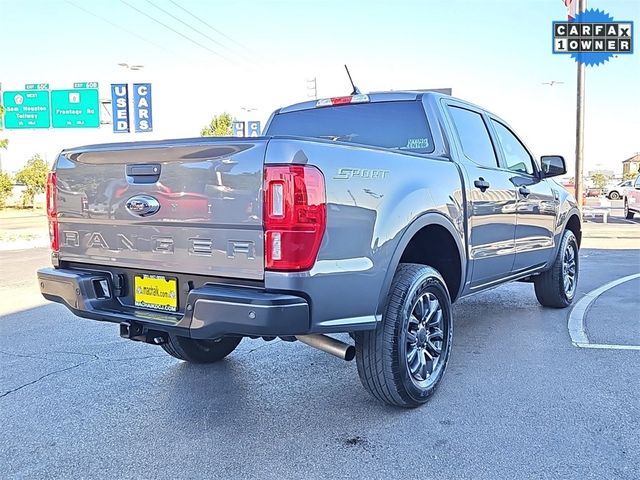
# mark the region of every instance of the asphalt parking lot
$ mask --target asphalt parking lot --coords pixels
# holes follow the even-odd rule
[[[604,348],[574,347],[568,329],[569,311],[540,308],[529,284],[510,284],[461,301],[455,305],[455,332],[452,356],[447,374],[437,393],[425,407],[407,411],[383,406],[371,398],[360,385],[354,363],[347,363],[297,343],[246,341],[224,361],[212,366],[195,366],[179,362],[155,347],[119,339],[117,326],[77,319],[61,306],[44,303],[38,296],[33,271],[49,262],[46,248],[0,252],[0,462],[3,478],[453,478],[599,478],[638,479],[640,467],[640,350],[605,347],[616,346],[640,347],[639,302],[640,280],[632,279],[605,291],[586,309],[581,323],[590,340]],[[581,253],[581,271],[577,299],[609,282],[640,272],[639,225],[592,226]]]

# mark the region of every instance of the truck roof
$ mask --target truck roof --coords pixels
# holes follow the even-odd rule
[[[402,91],[394,91],[372,92],[366,94],[369,98],[369,103],[396,101],[410,101],[419,99],[426,95],[437,97],[448,97],[450,96],[438,92],[426,90],[404,90]],[[316,107],[318,100],[310,100],[281,108],[275,113],[285,113],[317,108]]]

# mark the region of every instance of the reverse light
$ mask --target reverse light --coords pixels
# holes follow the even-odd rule
[[[316,107],[322,107],[339,105],[359,103],[366,103],[370,101],[369,96],[365,94],[358,94],[356,95],[321,99],[316,102]]]
[[[267,165],[264,170],[264,217],[265,243],[265,266],[266,270],[287,271],[309,270],[315,262],[326,227],[326,201],[324,177],[316,167],[305,165]]]
[[[49,226],[50,244],[53,252],[59,252],[59,231],[57,213],[57,177],[55,172],[49,172],[47,177],[46,192],[46,209]]]

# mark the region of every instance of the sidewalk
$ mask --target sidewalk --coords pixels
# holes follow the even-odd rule
[[[0,211],[0,251],[15,250],[47,246],[49,241],[47,219],[44,210],[40,209],[33,210],[31,209],[19,210],[4,210]]]
[[[583,231],[581,248],[629,249],[637,249],[640,256],[640,224],[630,223],[596,223],[584,222],[582,226]]]

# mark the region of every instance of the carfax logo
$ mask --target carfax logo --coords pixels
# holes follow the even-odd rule
[[[569,54],[578,62],[589,66],[598,65],[606,62],[614,55],[633,53],[633,21],[614,21],[613,17],[603,11],[591,9],[578,14],[573,21],[553,21],[553,54]]]

